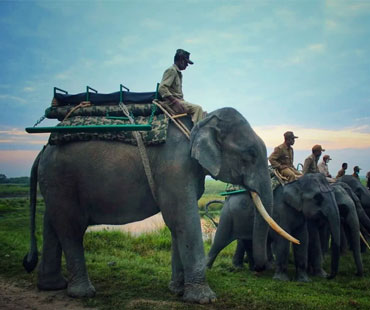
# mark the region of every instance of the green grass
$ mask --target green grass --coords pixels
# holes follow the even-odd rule
[[[0,198],[5,197],[23,197],[28,196],[29,192],[29,185],[27,184],[0,184]]]
[[[97,291],[95,298],[84,299],[83,304],[105,310],[112,309],[250,309],[268,310],[277,309],[313,309],[317,310],[330,309],[340,310],[349,309],[370,309],[370,251],[363,254],[365,276],[361,278],[354,276],[355,270],[352,256],[348,253],[341,258],[339,274],[334,280],[312,278],[312,282],[303,284],[295,282],[282,283],[272,280],[273,271],[268,271],[258,275],[250,272],[247,267],[241,270],[233,269],[231,262],[236,243],[231,244],[219,254],[212,269],[207,271],[207,279],[212,289],[216,292],[218,299],[216,303],[211,305],[184,304],[180,298],[171,294],[167,288],[171,275],[171,246],[169,229],[165,228],[157,232],[134,237],[126,233],[110,231],[92,232],[86,234],[84,241],[87,265],[90,277]],[[29,212],[27,199],[0,199],[0,276],[24,283],[30,283],[36,287],[36,271],[28,274],[24,271],[21,262],[28,249],[29,239]],[[37,232],[39,250],[42,246],[42,218],[44,210],[43,200],[40,200],[37,209]],[[224,185],[212,180],[212,191],[207,186],[206,196],[214,198],[219,192],[224,190]],[[205,242],[205,252],[210,249],[210,242]],[[292,264],[289,271],[292,278],[295,272]],[[328,269],[329,259],[325,260],[325,268]]]

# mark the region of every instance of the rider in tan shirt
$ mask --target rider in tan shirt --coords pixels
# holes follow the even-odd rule
[[[281,175],[287,178],[289,182],[293,181],[302,176],[302,173],[300,172],[294,167],[293,162],[294,158],[294,154],[292,146],[297,138],[292,131],[287,131],[284,135],[284,143],[276,147],[273,152],[269,157],[270,162],[272,167],[278,170]]]
[[[171,114],[179,114],[186,113],[191,115],[193,123],[195,124],[204,118],[204,114],[205,114],[200,106],[195,104],[190,103],[184,100],[182,89],[182,75],[181,71],[185,70],[189,64],[193,65],[193,62],[189,59],[190,53],[179,48],[176,52],[174,59],[174,64],[165,71],[163,75],[162,80],[159,86],[158,90],[163,100],[161,103],[163,105],[173,113]]]

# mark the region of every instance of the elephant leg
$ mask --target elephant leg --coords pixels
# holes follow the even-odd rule
[[[346,224],[349,238],[353,255],[357,270],[356,276],[363,276],[363,265],[361,253],[360,238],[360,231],[359,224],[357,216],[357,213],[352,212],[354,213],[348,215],[346,219]]]
[[[237,246],[234,254],[232,260],[233,265],[237,268],[241,268],[243,267],[245,252],[245,248],[243,240],[239,239],[237,241]]]
[[[95,294],[95,289],[91,283],[88,275],[85,260],[83,244],[83,238],[87,225],[87,217],[83,213],[84,208],[78,204],[68,200],[66,195],[65,200],[57,199],[54,201],[60,201],[64,203],[53,207],[54,210],[64,210],[58,213],[58,216],[54,216],[53,221],[53,226],[56,231],[65,255],[67,269],[69,273],[67,294],[72,297],[93,297]]]
[[[189,302],[208,303],[216,299],[216,295],[210,288],[206,281],[205,272],[205,260],[203,242],[202,238],[199,214],[196,200],[194,201],[187,199],[181,199],[181,197],[178,197],[169,204],[162,204],[162,214],[167,225],[170,229],[173,237],[172,240],[174,243],[173,259],[175,260],[172,265],[176,273],[172,278],[176,281],[182,280],[179,274],[183,268],[184,276],[184,289],[183,300]],[[183,204],[184,201],[188,201],[186,205]],[[192,201],[193,203],[189,205],[189,201]]]
[[[341,225],[340,232],[340,242],[341,240],[340,247],[340,253],[344,255],[348,248],[348,246],[347,235],[345,229],[343,225]]]
[[[247,254],[249,266],[249,270],[254,271],[255,269],[255,263],[253,255],[253,247],[252,240],[241,240],[243,241],[245,250]]]
[[[320,276],[318,277],[326,278],[328,275],[324,269],[322,268],[323,260],[321,241],[319,230],[315,227],[311,227],[310,223],[309,225],[308,250],[308,264],[310,268],[310,273],[315,276]]]
[[[220,218],[220,220],[215,236],[213,243],[207,257],[206,267],[211,268],[218,254],[222,250],[234,240],[235,240],[232,235],[232,219],[229,213],[223,212]]]
[[[283,281],[289,281],[288,272],[288,262],[289,258],[290,242],[286,240],[279,236],[276,236],[275,242],[274,240],[275,246],[274,244],[274,249],[276,256],[276,266],[275,273],[273,279]]]
[[[40,290],[56,290],[65,289],[67,286],[67,281],[63,276],[61,272],[61,263],[62,249],[60,243],[56,234],[48,219],[47,214],[45,214],[44,219],[43,242],[43,247],[41,260],[40,264],[38,268],[38,280],[37,285]]]
[[[267,270],[271,270],[273,269],[275,265],[275,261],[272,249],[272,242],[270,238],[271,237],[268,237],[267,246],[267,261],[266,268]]]
[[[172,234],[172,273],[171,280],[169,284],[169,288],[171,292],[179,296],[183,295],[184,291],[184,269],[181,260],[176,240],[174,236],[174,234]]]
[[[308,233],[306,227],[303,227],[303,228],[296,232],[296,234],[297,238],[301,241],[301,245],[293,245],[293,250],[295,262],[296,270],[296,280],[300,282],[309,282],[310,280],[307,274],[307,264],[308,242]],[[319,236],[317,231],[317,233],[317,239]],[[319,248],[320,247],[320,243],[318,243]]]
[[[319,231],[320,237],[320,241],[323,258],[329,251],[329,247],[330,231],[328,226],[327,225],[323,225],[320,229],[320,233]]]

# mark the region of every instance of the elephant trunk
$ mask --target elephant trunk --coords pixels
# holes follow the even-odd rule
[[[273,230],[274,230],[283,237],[292,242],[296,244],[300,244],[300,241],[293,237],[280,227],[271,217],[267,212],[263,205],[261,200],[259,196],[256,192],[251,192],[251,195],[254,203],[257,209],[261,215]]]
[[[340,248],[340,219],[339,212],[336,201],[332,192],[332,197],[333,205],[326,209],[326,214],[331,232],[331,247],[332,251],[331,256],[331,273],[327,279],[332,279],[336,277],[339,268]]]

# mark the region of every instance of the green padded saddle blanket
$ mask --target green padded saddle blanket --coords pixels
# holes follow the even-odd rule
[[[56,145],[79,141],[101,140],[112,141],[117,141],[137,145],[137,143],[132,131],[112,131],[106,132],[87,132],[65,133],[51,133],[49,139],[49,144]],[[166,141],[169,118],[163,114],[154,115],[151,125],[152,125],[152,130],[148,131],[140,131],[144,144],[149,145],[154,145],[163,143]],[[95,125],[119,125],[130,124],[129,120],[111,119],[106,117],[90,116],[73,116],[59,123],[58,126],[72,126]],[[144,125],[148,124],[150,116],[139,116],[135,118],[135,123]]]
[[[50,107],[46,109],[45,113],[45,117],[51,119],[57,119],[61,122],[71,110],[73,112],[69,115],[72,117],[77,116],[124,116],[121,108],[117,105],[107,105],[103,106],[95,105],[85,107],[81,107],[73,111],[74,106],[70,105],[63,106],[59,107]],[[153,104],[130,104],[126,105],[129,112],[135,116],[148,116],[152,114]],[[155,114],[161,114],[163,113],[160,109],[156,109]]]

